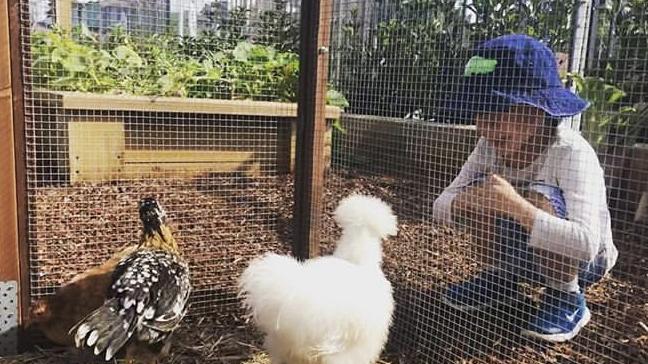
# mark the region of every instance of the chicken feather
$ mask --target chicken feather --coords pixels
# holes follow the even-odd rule
[[[394,307],[391,284],[381,270],[382,256],[382,239],[397,234],[397,220],[388,205],[379,199],[370,196],[352,195],[341,201],[333,216],[342,229],[342,234],[332,255],[314,258],[301,262],[292,257],[268,253],[253,260],[239,278],[239,293],[248,314],[265,335],[265,345],[273,364],[328,364],[369,364],[377,360],[386,342],[391,324]]]

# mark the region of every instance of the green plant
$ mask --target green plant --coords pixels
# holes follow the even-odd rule
[[[627,96],[625,92],[602,77],[585,77],[575,74],[568,74],[568,76],[574,83],[575,88],[579,95],[591,103],[590,107],[582,114],[581,122],[583,135],[593,147],[595,150],[599,150],[602,144],[609,142],[610,136],[625,130],[627,137],[633,137],[626,132],[635,132],[635,138],[638,131],[636,121],[642,119],[637,117],[637,108],[633,106],[624,105],[620,102]]]
[[[341,36],[334,40],[332,67],[332,81],[350,100],[349,112],[384,116],[401,117],[417,109],[441,122],[447,122],[445,115],[434,115],[445,99],[445,94],[456,86],[466,60],[467,51],[478,42],[499,35],[516,32],[529,34],[546,42],[556,51],[563,51],[569,47],[572,33],[571,18],[576,3],[572,1],[548,0],[476,0],[459,2],[452,0],[401,0],[397,1],[376,1],[362,10],[353,6],[341,18]]]
[[[400,117],[417,108],[434,108],[433,103],[441,99],[444,87],[448,86],[446,68],[452,68],[461,51],[463,42],[462,34],[463,30],[462,11],[455,6],[455,1],[410,0],[395,2],[377,2],[372,9],[376,17],[381,16],[375,23],[372,15],[370,20],[356,8],[352,8],[341,21],[342,36],[333,43],[334,51],[332,81],[350,99],[350,112],[385,116]]]
[[[349,103],[345,96],[340,92],[334,89],[329,84],[326,96],[326,104],[339,107],[344,109],[349,107]],[[341,132],[346,133],[345,129],[342,127],[340,119],[336,119],[332,126]]]
[[[231,11],[223,21],[223,26],[219,29],[218,34],[219,38],[223,40],[227,44],[227,48],[230,49],[240,42],[248,39],[248,35],[244,33],[245,26],[248,24],[250,17],[250,10],[243,6],[239,6]]]
[[[205,20],[202,28],[208,28],[212,30],[217,29],[222,26],[223,22],[227,19],[227,4],[220,1],[213,1],[210,3],[206,3],[201,10],[200,13]]]
[[[597,51],[593,56],[600,56],[594,63],[595,67],[594,72],[598,71],[600,75],[607,72],[607,76],[627,92],[629,101],[633,103],[643,103],[648,102],[648,56],[648,19],[646,12],[648,1],[644,0],[608,0],[605,7],[600,10],[598,33],[599,37],[599,42],[595,44]],[[608,66],[612,68],[612,73],[605,70]]]
[[[299,48],[299,19],[294,15],[287,11],[288,0],[273,0],[273,9],[264,11],[260,15],[260,24],[259,35],[257,38],[258,42],[275,47],[278,51],[283,51],[298,52]]]
[[[569,47],[572,34],[571,26],[572,16],[576,2],[572,1],[550,0],[530,0],[526,1],[514,0],[473,0],[466,8],[474,16],[475,21],[470,23],[469,27],[472,38],[476,41],[482,41],[497,35],[512,33],[523,33],[537,38],[546,41],[551,48],[557,51],[564,51]]]
[[[345,96],[340,92],[336,90],[331,88],[330,84],[327,92],[326,97],[327,104],[334,106],[339,106],[337,107],[344,108],[349,107],[349,103]]]
[[[232,47],[227,47],[228,43],[221,43],[220,51],[208,49],[205,44],[215,41],[212,34],[204,34],[196,38],[180,38],[168,35],[159,35],[133,40],[118,27],[109,36],[110,42],[102,43],[80,30],[71,33],[58,29],[51,32],[33,32],[32,37],[32,50],[34,83],[44,88],[53,90],[104,93],[116,93],[222,99],[243,99],[288,102],[295,102],[299,70],[299,58],[296,53],[279,51],[269,46],[240,41]],[[333,89],[327,100],[339,106],[349,105],[342,94]],[[197,41],[197,47],[191,48],[188,42]]]
[[[34,82],[47,88],[64,89],[71,88],[84,92],[98,90],[102,92],[108,91],[116,86],[116,79],[108,76],[109,70],[113,65],[113,54],[103,49],[79,42],[59,31],[45,33],[35,33],[32,39],[33,61],[32,65]]]
[[[261,45],[257,45],[247,42],[241,42],[232,50],[225,53],[230,61],[231,76],[230,81],[234,98],[248,98],[260,100],[266,100],[275,99],[281,101],[295,101],[298,77],[299,61],[297,54],[286,52],[277,52],[274,48]]]

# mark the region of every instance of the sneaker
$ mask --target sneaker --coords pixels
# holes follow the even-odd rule
[[[564,342],[569,340],[576,336],[579,332],[590,320],[591,314],[586,304],[585,295],[581,292],[562,292],[548,287],[544,294],[539,311],[536,316],[532,318],[527,329],[521,331],[523,335],[533,337],[551,342]]]
[[[446,304],[458,310],[465,311],[470,311],[492,306],[498,303],[508,302],[514,298],[518,292],[516,279],[511,274],[499,269],[490,269],[480,273],[470,280],[450,285],[447,289],[442,298]]]

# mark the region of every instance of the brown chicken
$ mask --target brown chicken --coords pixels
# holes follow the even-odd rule
[[[45,297],[38,300],[30,307],[30,312],[28,326],[38,329],[51,341],[56,344],[66,346],[74,345],[74,338],[69,334],[69,330],[78,322],[103,304],[108,289],[111,283],[111,277],[117,265],[122,258],[136,251],[137,245],[132,245],[124,248],[116,253],[104,263],[78,274],[67,283],[59,288],[54,295]]]

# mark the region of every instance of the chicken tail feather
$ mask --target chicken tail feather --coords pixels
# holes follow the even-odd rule
[[[75,333],[74,336],[77,348],[85,347],[94,348],[94,354],[97,355],[105,351],[105,357],[106,361],[111,360],[114,356],[124,345],[133,334],[132,324],[134,317],[131,311],[126,311],[120,314],[119,309],[119,305],[117,299],[111,299],[90,314],[78,323],[70,330],[70,334]]]

